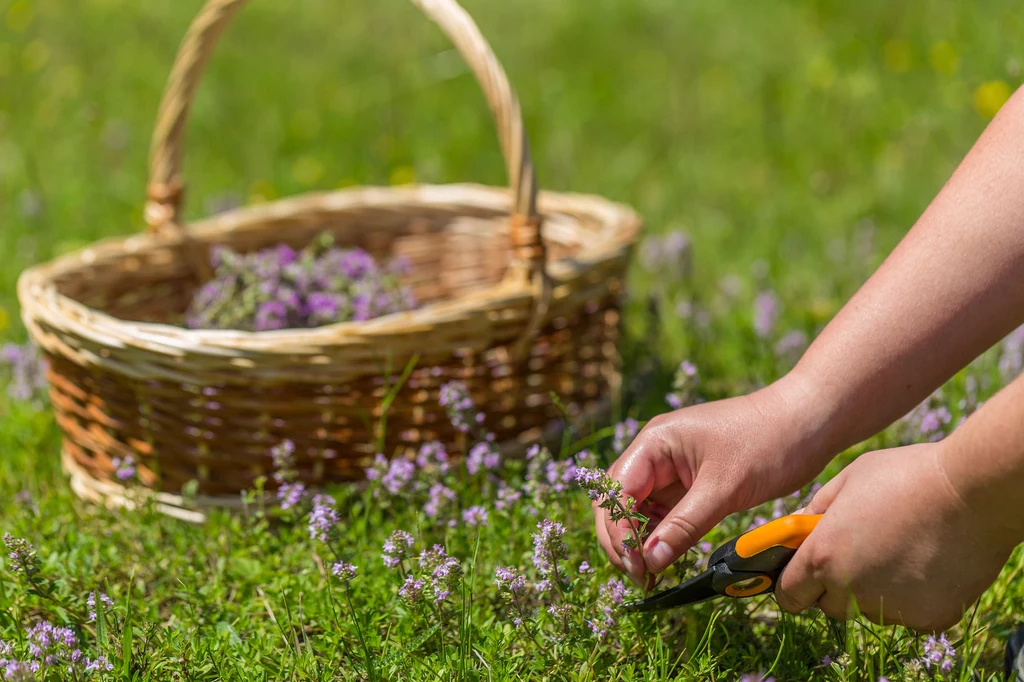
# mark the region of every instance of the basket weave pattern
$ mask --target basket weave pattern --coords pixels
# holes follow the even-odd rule
[[[293,440],[301,479],[309,485],[358,479],[374,454],[375,426],[388,385],[415,358],[415,367],[387,413],[386,453],[433,439],[454,446],[459,439],[437,403],[440,385],[453,379],[464,380],[505,450],[514,450],[552,428],[557,416],[549,395],[556,392],[574,414],[595,414],[617,386],[618,301],[624,272],[641,223],[631,209],[594,196],[538,193],[518,103],[498,62],[468,15],[452,0],[413,0],[452,39],[481,84],[496,120],[513,191],[469,185],[362,188],[309,194],[228,212],[185,226],[180,219],[180,168],[185,121],[200,73],[218,36],[245,0],[212,0],[200,13],[183,41],[160,109],[152,148],[146,234],[106,241],[25,272],[18,283],[24,321],[50,362],[51,397],[64,438],[64,461],[78,493],[93,498],[118,498],[113,459],[130,455],[138,462],[139,481],[175,506],[174,494],[193,479],[206,502],[226,502],[271,471],[270,445]],[[412,265],[408,283],[423,306],[415,311],[319,328],[256,333],[189,330],[176,326],[207,270],[210,248],[220,243],[245,252],[283,242],[299,249],[325,230],[341,245],[362,247],[379,259],[402,256]]]

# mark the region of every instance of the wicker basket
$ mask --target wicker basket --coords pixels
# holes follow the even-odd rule
[[[135,498],[115,479],[113,459],[131,455],[138,464],[138,479],[166,512],[196,519],[210,505],[238,505],[240,493],[272,469],[269,447],[287,438],[295,443],[301,480],[310,485],[358,479],[375,453],[373,426],[387,382],[418,356],[417,364],[388,412],[386,453],[398,453],[428,439],[454,444],[458,439],[437,403],[439,387],[449,380],[464,380],[505,450],[515,450],[557,424],[552,391],[576,414],[597,413],[617,388],[618,294],[641,223],[632,209],[594,196],[538,193],[518,102],[502,69],[477,27],[455,0],[413,0],[449,36],[480,82],[497,124],[513,191],[470,185],[359,188],[308,194],[228,212],[185,226],[180,221],[182,143],[188,110],[203,66],[222,30],[246,0],[210,0],[193,22],[179,50],[160,108],[152,143],[145,234],[107,241],[24,272],[17,285],[25,323],[49,361],[52,404],[64,436],[63,461],[78,495],[110,504],[131,504]],[[412,264],[408,283],[423,305],[415,311],[319,328],[256,333],[190,330],[177,326],[196,288],[208,274],[209,248],[220,243],[245,252],[283,242],[299,249],[325,230],[341,245],[362,247],[378,259],[402,255]],[[181,489],[196,480],[200,495],[182,500]]]

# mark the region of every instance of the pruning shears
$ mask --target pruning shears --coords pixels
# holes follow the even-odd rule
[[[756,596],[772,591],[782,571],[816,526],[822,515],[791,514],[772,521],[734,538],[714,551],[709,559],[707,570],[675,587],[650,596],[645,599],[624,604],[623,608],[630,611],[657,611],[696,603],[720,596],[739,598]]]

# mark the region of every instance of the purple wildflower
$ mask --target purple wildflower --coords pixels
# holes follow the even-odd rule
[[[496,499],[494,505],[497,510],[504,510],[509,508],[517,502],[518,502],[522,495],[521,491],[511,488],[503,481],[498,484],[496,492]]]
[[[123,458],[116,457],[112,458],[112,464],[115,470],[115,475],[119,480],[126,481],[133,479],[136,475],[136,464],[133,455],[128,455]]]
[[[94,622],[97,618],[96,606],[98,597],[99,602],[109,607],[114,607],[114,602],[110,597],[103,593],[90,592],[86,602],[89,609],[89,620]]]
[[[758,515],[754,517],[751,525],[751,529],[759,527],[764,525],[768,523],[768,519],[762,516]]]
[[[579,574],[589,574],[594,572],[594,570],[587,561],[582,561],[579,566],[578,571]]]
[[[798,330],[794,330],[783,335],[775,345],[774,352],[776,357],[790,365],[795,365],[806,349],[808,345],[808,338],[805,332]]]
[[[435,469],[442,474],[447,473],[449,466],[448,462],[449,456],[443,444],[437,441],[430,441],[422,444],[420,447],[416,457],[416,465],[423,470],[428,470]]]
[[[1024,325],[1009,334],[1003,341],[1001,347],[1001,352],[998,362],[999,371],[1004,381],[1009,382],[1018,376],[1024,369]]]
[[[462,567],[460,562],[453,557],[448,556],[446,550],[441,545],[436,545],[430,550],[424,550],[419,556],[419,565],[430,578],[434,604],[440,604],[450,595],[457,585],[462,575]]]
[[[682,230],[673,230],[663,235],[647,237],[640,247],[640,261],[646,270],[663,274],[677,280],[687,277],[692,269],[692,254],[691,241],[688,235]]]
[[[374,481],[379,480],[388,472],[389,466],[389,460],[382,454],[378,453],[370,467],[368,467],[364,470],[364,474],[367,480]]]
[[[628,418],[624,421],[616,424],[614,433],[613,446],[613,450],[618,454],[622,454],[637,435],[639,431],[639,424],[636,419]]]
[[[546,577],[552,574],[557,574],[557,565],[558,561],[567,557],[568,553],[568,547],[564,540],[565,528],[561,523],[544,520],[538,523],[538,532],[533,534],[534,553],[532,559],[534,565],[542,576]]]
[[[399,596],[408,603],[413,604],[419,602],[422,597],[426,585],[423,579],[417,578],[412,575],[408,575],[403,585],[399,590]]]
[[[382,485],[385,490],[392,495],[397,495],[412,479],[415,473],[415,465],[403,457],[398,457],[390,461],[390,465],[386,474],[380,479]]]
[[[928,636],[925,642],[924,653],[920,661],[926,669],[931,670],[933,666],[945,672],[951,671],[956,663],[956,651],[944,633],[938,639],[933,635]]]
[[[331,496],[323,494],[317,494],[313,499],[313,508],[309,515],[308,526],[311,539],[326,542],[340,520],[335,507],[336,502]]]
[[[35,549],[27,540],[13,536],[8,532],[3,535],[3,542],[8,552],[8,565],[13,573],[22,575],[31,580],[39,570],[39,560]]]
[[[443,484],[438,483],[431,486],[429,493],[429,498],[423,509],[424,513],[430,518],[435,519],[441,516],[444,509],[451,505],[456,499],[456,495],[454,491]]]
[[[305,485],[301,482],[285,483],[278,487],[277,493],[280,509],[287,510],[297,506],[302,500],[305,495]]]
[[[568,489],[570,483],[574,480],[577,468],[573,459],[566,459],[564,460],[552,460],[547,463],[545,469],[545,475],[547,482],[555,492],[562,492]]]
[[[941,389],[936,391],[918,405],[901,420],[903,427],[903,434],[902,441],[906,444],[923,441],[934,442],[941,440],[946,434],[946,427],[952,422],[952,416],[945,402]]]
[[[473,401],[469,394],[466,384],[460,381],[453,381],[445,384],[440,388],[439,405],[445,408],[452,426],[461,432],[468,433],[472,427],[480,422],[480,414],[476,409]]]
[[[601,585],[599,596],[595,605],[596,617],[588,622],[592,632],[600,638],[605,637],[611,628],[614,628],[617,623],[617,615],[619,608],[624,602],[627,592],[625,584],[621,580],[613,579]]]
[[[513,567],[497,567],[495,572],[496,576],[496,582],[500,590],[506,591],[510,592],[513,596],[518,596],[524,593],[526,589],[526,579]]]
[[[462,512],[462,519],[465,524],[472,527],[481,526],[486,524],[488,520],[488,515],[486,509],[481,506],[472,506]]]
[[[3,673],[3,679],[8,682],[34,682],[38,679],[37,674],[40,669],[40,665],[38,661],[31,661],[9,660],[0,657],[0,669]]]
[[[343,561],[339,561],[333,564],[332,569],[333,575],[339,578],[343,582],[350,582],[355,576],[358,568],[352,564]]]
[[[762,339],[770,337],[774,332],[781,310],[781,304],[776,294],[770,291],[761,291],[755,298],[753,324],[755,333]]]
[[[10,371],[11,379],[7,389],[9,396],[15,400],[24,401],[30,400],[46,388],[46,364],[33,344],[18,345],[9,343],[0,348],[0,365],[7,365]]]
[[[394,530],[383,545],[383,552],[382,556],[384,564],[389,568],[394,568],[400,564],[408,555],[408,550],[414,545],[414,539],[412,535],[405,531],[401,530]]]
[[[296,468],[297,468],[295,456],[295,446],[293,442],[288,439],[271,448],[271,453],[273,465],[275,470],[273,476],[274,480],[278,482],[283,482],[293,480],[297,474]]]
[[[483,441],[474,445],[470,450],[465,462],[466,468],[470,475],[474,475],[484,469],[492,470],[499,468],[501,461],[501,456],[493,442]]]
[[[680,409],[685,406],[698,402],[697,388],[701,385],[697,366],[688,360],[683,360],[675,372],[673,383],[673,391],[666,396],[666,401],[672,409]]]
[[[744,675],[740,678],[740,682],[775,682],[775,677],[765,677],[765,673],[749,673]]]

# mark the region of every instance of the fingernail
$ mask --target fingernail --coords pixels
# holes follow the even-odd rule
[[[630,580],[632,582],[639,587],[643,587],[638,579],[638,573],[634,561],[627,555],[623,555],[622,560],[627,576]]]
[[[670,565],[675,558],[673,550],[669,544],[661,541],[658,537],[654,537],[648,543],[645,549],[646,558],[648,569],[654,573],[659,573]]]

